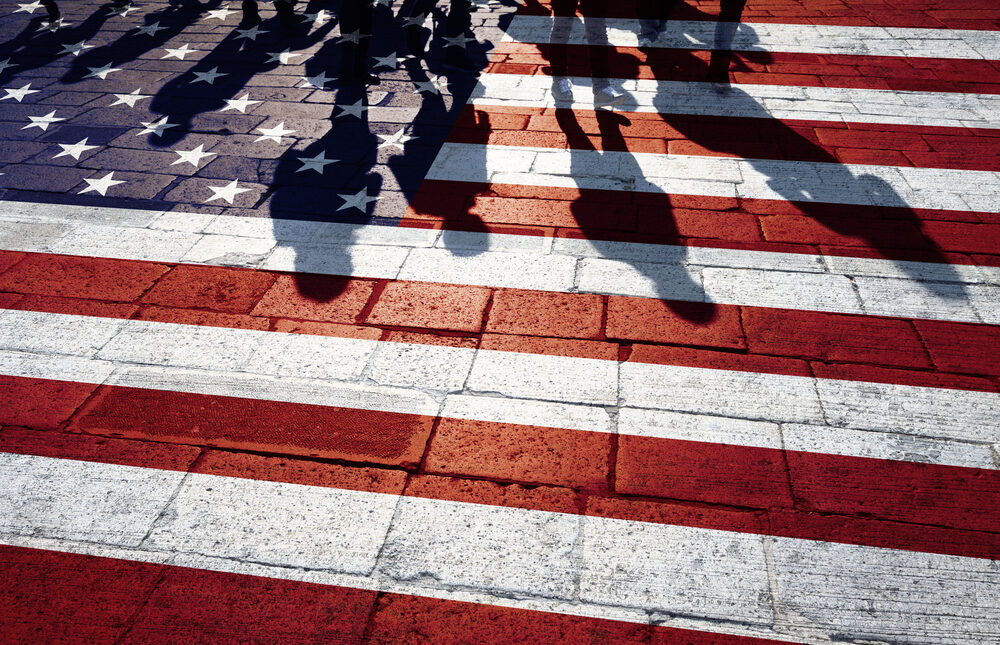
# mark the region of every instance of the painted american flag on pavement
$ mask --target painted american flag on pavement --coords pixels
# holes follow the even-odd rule
[[[0,3],[0,595],[0,642],[368,642],[511,643],[996,642],[1000,635],[1000,10],[989,1],[787,0],[667,3],[655,0],[478,2],[465,19],[462,4],[373,2],[370,29],[352,30],[355,6],[310,1],[291,29],[262,4],[263,22],[247,23],[234,2],[63,3],[61,23],[48,29],[43,4]],[[344,79],[363,43],[377,86]]]

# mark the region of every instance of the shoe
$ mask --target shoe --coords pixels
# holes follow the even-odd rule
[[[638,37],[638,47],[643,48],[652,47],[658,37],[658,34],[654,32],[641,32]]]
[[[618,105],[624,102],[627,98],[623,93],[612,87],[608,86],[594,93],[594,107],[609,107]]]
[[[552,89],[552,95],[556,102],[573,102],[573,95],[571,82],[565,78],[554,81]]]

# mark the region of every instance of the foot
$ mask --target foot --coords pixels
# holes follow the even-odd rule
[[[639,34],[638,39],[638,48],[645,48],[653,46],[658,37],[657,33],[648,31],[644,31]]]
[[[626,100],[626,96],[618,90],[609,86],[594,92],[594,107],[609,107],[621,104]]]
[[[554,81],[552,89],[552,95],[556,102],[572,102],[573,100],[572,86],[569,79],[564,78]]]
[[[709,82],[729,84],[729,76],[728,72],[729,60],[722,56],[716,56],[711,58],[707,77]]]

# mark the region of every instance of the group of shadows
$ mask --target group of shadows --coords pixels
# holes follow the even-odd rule
[[[305,63],[307,77],[331,73],[328,89],[335,92],[330,128],[304,148],[290,149],[258,175],[270,187],[262,199],[277,227],[281,219],[315,219],[353,223],[394,223],[411,201],[460,112],[468,108],[478,131],[489,132],[489,112],[465,106],[475,90],[491,44],[472,38],[470,1],[405,0],[395,12],[391,0],[310,0],[304,9],[294,7],[291,0],[274,0],[277,16],[262,21],[255,0],[243,0],[243,30],[259,25],[261,32],[252,42],[235,29],[185,73],[176,75],[153,96],[149,110],[177,125],[149,138],[150,145],[169,149],[198,128],[194,118],[226,107],[226,99],[237,97],[251,79],[279,67],[279,60],[268,60],[265,52],[287,49],[293,52],[322,44]],[[875,175],[854,173],[828,152],[771,115],[754,98],[729,81],[729,72],[748,62],[767,63],[766,50],[744,51],[753,25],[739,24],[746,0],[722,0],[718,18],[675,0],[637,0],[641,62],[633,53],[609,46],[606,27],[607,0],[550,0],[556,16],[581,15],[587,46],[569,44],[568,22],[554,21],[549,43],[538,46],[548,63],[557,122],[570,143],[571,177],[585,177],[598,147],[621,157],[620,176],[632,180],[637,191],[658,196],[641,216],[656,221],[657,241],[677,244],[664,248],[677,271],[637,261],[634,268],[655,284],[660,297],[675,314],[693,323],[708,324],[717,313],[698,280],[684,269],[684,243],[674,221],[670,196],[647,180],[634,156],[629,154],[624,129],[631,125],[627,110],[603,109],[629,101],[619,78],[635,78],[641,63],[649,67],[654,79],[702,82],[727,109],[710,115],[679,114],[672,106],[670,83],[658,83],[654,106],[665,123],[693,143],[723,154],[744,158],[780,197],[835,233],[860,239],[883,257],[897,258],[899,251],[870,220],[886,209],[900,230],[920,230],[920,219],[888,183]],[[61,81],[68,84],[83,80],[89,68],[132,61],[168,42],[222,1],[170,0],[169,5],[145,15],[146,36],[127,32],[112,43],[79,52]],[[727,128],[761,131],[798,160],[823,163],[824,180],[851,194],[867,196],[880,210],[817,201],[810,192],[809,167],[755,158],[752,140],[716,135]],[[90,39],[107,19],[131,0],[115,0],[77,24],[33,25],[0,47],[0,59],[27,46],[38,49]],[[709,61],[696,50],[665,52],[655,44],[675,12],[688,19],[717,21]],[[379,69],[396,69],[391,78],[418,84],[447,79],[447,92],[406,92],[412,113],[405,120],[387,123],[372,118],[369,109],[393,104],[393,92],[376,91]],[[593,191],[582,187],[570,208],[581,234],[589,239],[606,240],[617,223],[594,217]],[[432,200],[421,199],[421,215],[439,217],[450,228],[484,232],[488,225],[473,213],[471,196],[459,213],[448,199],[436,214]],[[939,283],[924,283],[939,298],[964,298],[940,250],[921,237],[919,260],[939,263]],[[298,282],[302,294],[323,302],[337,297],[347,282],[304,278]],[[376,210],[376,199],[364,199],[365,212],[343,206],[335,195],[363,192],[370,198],[379,198],[384,190],[406,199],[396,207]],[[377,134],[392,134],[404,125],[410,138],[402,150],[389,155],[379,149]],[[593,104],[574,96],[567,75],[593,77]],[[345,250],[342,257],[323,257],[324,273],[351,275],[351,261]],[[307,273],[316,265],[315,250],[297,249],[297,270]],[[337,159],[321,173],[303,170],[302,158]],[[0,73],[0,79],[46,63],[44,56]],[[192,72],[212,73],[222,72],[211,85],[192,83]],[[489,180],[484,147],[481,160],[466,156],[466,164],[481,164],[484,184]],[[481,252],[465,243],[448,246],[456,256]],[[546,12],[537,0],[521,0],[522,7],[536,15]],[[737,57],[730,47],[738,29],[744,42]],[[323,10],[331,17],[326,23],[302,18]],[[52,0],[41,0],[51,8],[50,23],[60,18]],[[513,11],[501,16],[501,30],[509,24]],[[327,37],[338,23],[341,38]],[[718,219],[722,227],[728,214],[721,210]]]

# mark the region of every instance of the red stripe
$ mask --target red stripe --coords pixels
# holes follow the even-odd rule
[[[407,221],[433,221],[448,229],[528,233],[600,240],[856,257],[867,257],[952,264],[1000,266],[1000,224],[993,213],[973,212],[703,196],[449,181],[424,179],[407,212]]]
[[[729,81],[734,83],[751,84],[878,89],[902,91],[948,92],[991,94],[1000,93],[1000,73],[994,61],[983,60],[890,56],[871,56],[755,51],[737,51],[726,55]],[[643,50],[625,46],[606,47],[607,70],[601,73],[616,78],[703,82],[709,80],[709,65],[712,52],[705,50],[662,48]],[[551,58],[561,56],[568,66],[558,71],[559,75],[588,77],[594,74],[591,64],[592,46],[573,44],[503,42],[492,55],[493,63],[486,68],[485,72],[517,74],[553,74]]]
[[[408,476],[404,470],[344,466],[279,457],[213,451],[197,454],[206,441],[177,420],[203,406],[241,405],[228,397],[184,396],[159,391],[134,419],[118,414],[112,425],[92,424],[100,432],[138,434],[127,426],[148,416],[149,439],[188,442],[176,445],[94,436],[7,429],[0,434],[0,451],[319,486],[483,504],[825,540],[810,514],[834,515],[840,525],[835,541],[881,547],[980,557],[1000,556],[1000,471],[655,438],[611,435],[512,424],[443,420],[419,475]],[[801,521],[788,520],[777,533],[755,513],[794,511]],[[260,451],[271,452],[254,434],[258,427],[251,419],[242,432]],[[634,506],[628,498],[658,499],[655,504]],[[273,447],[281,455],[287,444]],[[74,430],[87,422],[70,424]]]
[[[866,164],[968,170],[1000,170],[1000,137],[985,129],[853,123],[674,114],[632,113],[612,114],[594,111],[481,105],[469,105],[463,109],[448,138],[448,142],[661,154],[675,154],[849,164]]]
[[[1000,30],[1000,9],[993,0],[962,0],[958,2],[939,0],[903,4],[889,3],[884,0],[836,0],[832,2],[817,3],[806,0],[770,0],[765,3],[748,2],[742,13],[742,22],[757,23],[821,24],[860,26],[902,27]],[[720,3],[716,0],[689,0],[674,4],[668,16],[673,20],[717,21],[720,13]],[[638,0],[619,0],[612,3],[583,3],[579,13],[614,18],[634,18],[639,15]],[[560,7],[558,15],[571,15],[575,8],[573,3],[558,4],[549,0],[528,0],[519,12],[528,15],[551,15],[553,6]],[[653,3],[658,7],[668,7],[668,3]]]
[[[0,286],[26,294],[6,307],[21,310],[118,318],[415,343],[446,344],[510,351],[780,374],[809,375],[832,361],[841,365],[835,378],[994,392],[997,385],[978,376],[1000,376],[1000,358],[990,349],[1000,344],[1000,326],[981,324],[660,300],[645,298],[574,294],[398,281],[348,279],[336,276],[304,275],[301,292],[295,276],[236,268],[157,265],[156,280],[143,285],[140,302],[107,302],[92,276],[99,271],[109,276],[138,274],[145,262],[29,253],[0,276]],[[78,405],[92,390],[85,386],[60,394],[61,403],[40,397],[32,414],[38,426],[49,427],[46,410],[58,411]],[[382,427],[395,459],[413,459],[405,444],[410,429]],[[455,304],[436,308],[414,306],[430,300]],[[322,302],[311,297],[317,291],[338,294]],[[399,333],[409,326],[416,326],[425,333]],[[315,421],[302,419],[304,433]],[[279,417],[285,413],[277,409],[265,412]]]
[[[775,641],[494,606],[320,584],[0,545],[0,619],[5,643],[45,642],[279,642],[284,643],[329,642],[431,642],[440,644],[579,643],[642,642],[764,645]]]

